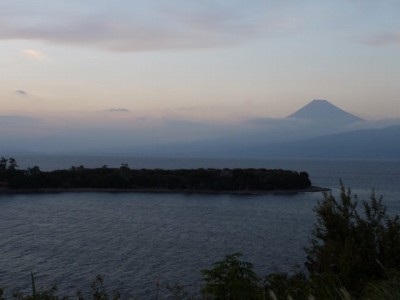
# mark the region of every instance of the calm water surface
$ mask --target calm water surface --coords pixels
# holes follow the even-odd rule
[[[9,289],[29,289],[30,273],[35,271],[38,285],[49,287],[56,283],[62,293],[72,295],[78,288],[87,291],[90,283],[98,273],[103,274],[109,287],[118,289],[127,297],[136,296],[141,299],[154,299],[156,280],[160,281],[164,290],[166,283],[173,284],[177,282],[185,284],[189,290],[197,291],[201,283],[199,270],[210,267],[212,263],[231,253],[242,252],[245,259],[253,262],[258,273],[265,274],[271,271],[288,271],[296,265],[302,265],[305,259],[303,247],[307,245],[314,220],[313,207],[323,196],[319,193],[290,195],[270,195],[252,196],[133,193],[66,193],[62,194],[0,195],[0,285]],[[82,164],[92,167],[104,165],[117,166],[126,162],[132,167],[147,168],[248,167],[282,168],[309,172],[314,184],[331,187],[336,193],[340,178],[362,198],[368,196],[374,187],[377,194],[382,194],[391,214],[400,213],[400,162],[369,161],[223,160],[140,159],[125,157],[66,157],[62,159],[37,157],[16,158],[22,167],[38,165],[45,169],[65,168],[69,166]]]

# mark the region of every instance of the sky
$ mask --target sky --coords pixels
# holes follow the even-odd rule
[[[326,99],[345,110],[367,119],[400,118],[398,106],[400,99],[400,1],[394,0],[207,0],[0,0],[0,113],[3,133],[25,132],[43,134],[51,133],[56,128],[137,128],[147,129],[167,121],[177,127],[200,123],[232,123],[255,118],[283,118],[314,99]]]

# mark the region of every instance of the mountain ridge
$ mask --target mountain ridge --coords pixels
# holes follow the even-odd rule
[[[335,122],[344,123],[346,124],[364,121],[363,119],[344,110],[336,106],[327,100],[319,99],[315,99],[310,102],[288,116],[287,118],[303,119],[308,120],[314,121]]]
[[[278,157],[282,158],[286,157],[299,158],[336,158],[391,159],[400,159],[400,125],[395,125],[382,128],[364,129],[347,132],[321,136],[312,138],[269,145],[252,150],[248,149],[248,154],[260,157]]]

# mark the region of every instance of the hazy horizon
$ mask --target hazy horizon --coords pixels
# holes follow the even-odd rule
[[[114,144],[122,148],[135,144],[152,144],[202,140],[264,131],[272,135],[276,127],[284,127],[287,132],[298,125],[281,120],[314,99],[325,99],[344,110],[370,122],[375,128],[400,121],[400,112],[397,108],[400,97],[399,21],[400,2],[395,0],[373,1],[346,0],[332,1],[266,1],[222,0],[201,2],[189,0],[156,1],[103,1],[3,0],[0,4],[0,59],[2,79],[0,83],[0,137],[3,141],[3,148],[7,145],[27,150],[53,145],[60,148],[87,144],[94,148]]]

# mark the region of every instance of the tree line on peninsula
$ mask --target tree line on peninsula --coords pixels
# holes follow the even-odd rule
[[[99,168],[86,168],[82,165],[77,167],[73,166],[68,169],[49,171],[42,171],[38,166],[30,167],[26,169],[19,169],[15,159],[1,157],[0,162],[0,184],[3,189],[12,190],[35,189],[82,189],[86,188],[101,189],[163,190],[202,191],[214,191],[219,192],[228,191],[239,192],[289,190],[300,190],[310,188],[311,184],[308,173],[277,169],[214,169],[210,168],[206,169],[131,169],[127,164],[123,164],[118,168],[110,168],[105,165]]]

